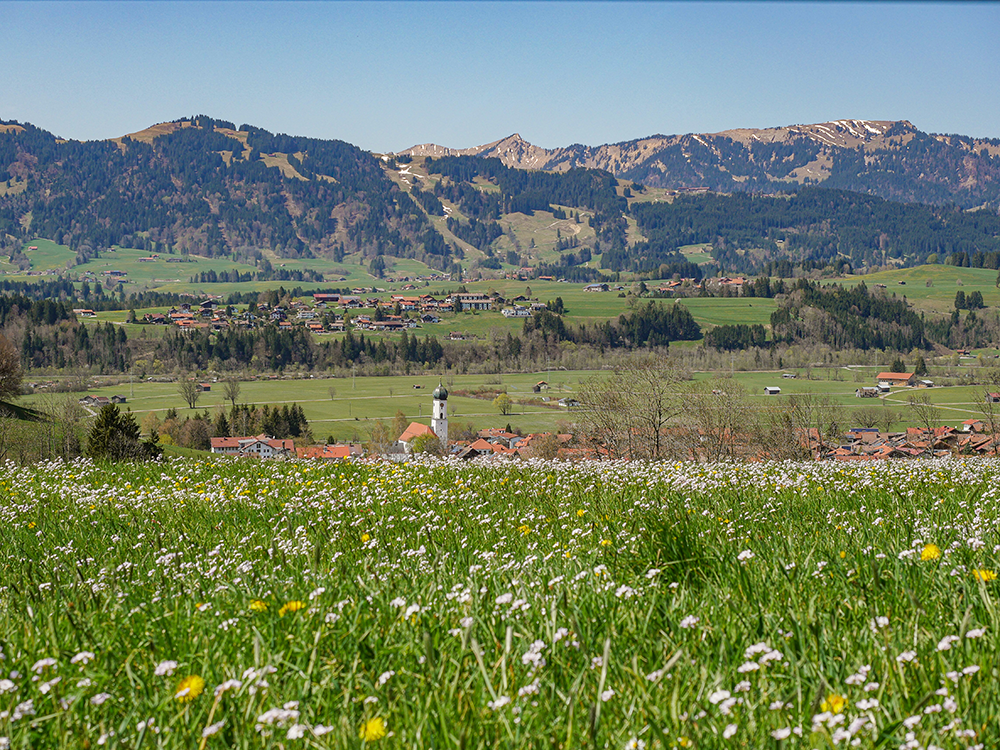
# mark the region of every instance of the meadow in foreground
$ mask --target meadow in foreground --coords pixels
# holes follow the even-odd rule
[[[144,465],[96,465],[89,461],[0,467],[0,748],[512,747],[795,747],[988,748],[1000,745],[996,588],[1000,462],[981,460],[865,464],[655,465],[651,464],[349,465],[177,459]]]

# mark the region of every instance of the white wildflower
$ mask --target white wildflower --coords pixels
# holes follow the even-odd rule
[[[946,651],[951,649],[952,644],[960,640],[959,636],[949,635],[944,637],[937,643],[937,651]]]
[[[206,738],[216,734],[221,730],[225,723],[225,720],[223,720],[207,726],[203,729],[201,734],[202,738]]]
[[[70,659],[70,663],[74,665],[79,664],[85,665],[96,657],[93,652],[85,651],[81,651]]]
[[[57,663],[56,659],[49,657],[36,661],[30,669],[37,674],[39,674],[46,668],[56,665]]]
[[[502,708],[511,702],[511,698],[505,695],[501,695],[494,701],[488,701],[487,706],[491,711],[496,711]]]
[[[178,662],[170,660],[166,660],[158,664],[154,671],[155,676],[172,676],[178,667]]]

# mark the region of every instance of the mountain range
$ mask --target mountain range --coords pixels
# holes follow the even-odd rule
[[[605,270],[692,275],[699,271],[677,251],[687,245],[709,245],[714,262],[729,271],[750,273],[777,262],[863,266],[921,262],[931,255],[996,253],[1000,248],[1000,141],[924,133],[906,121],[839,120],[820,124],[644,138],[611,145],[542,149],[515,135],[480,147],[455,150],[427,143],[396,154],[373,154],[343,141],[290,136],[200,115],[160,124],[116,139],[84,142],[63,139],[30,124],[0,120],[0,246],[13,260],[31,237],[45,237],[75,249],[80,263],[111,245],[232,258],[261,266],[264,250],[279,258],[342,257],[356,253],[376,270],[383,255],[416,259],[433,268],[451,271],[460,260],[497,273],[505,266],[548,266],[545,272],[585,281]],[[539,212],[549,217],[533,225],[522,220]],[[534,245],[546,230],[551,236],[541,250]]]
[[[682,189],[706,188],[713,191],[730,192],[786,190],[797,185],[818,185],[867,193],[896,201],[938,204],[952,202],[967,208],[983,206],[1000,207],[1000,140],[923,133],[908,121],[877,121],[850,119],[816,124],[758,129],[737,129],[708,134],[659,135],[600,146],[571,145],[550,150],[530,144],[517,134],[474,148],[455,149],[432,144],[417,145],[398,153],[410,156],[466,156],[493,157],[514,168],[559,171],[580,167],[606,170],[618,177],[652,187]]]

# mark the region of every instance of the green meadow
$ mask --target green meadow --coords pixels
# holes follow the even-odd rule
[[[242,382],[238,403],[279,405],[297,403],[302,407],[317,440],[322,441],[331,435],[340,441],[366,439],[375,421],[390,420],[400,411],[410,420],[429,424],[432,404],[431,392],[442,379],[437,375],[422,374],[411,376],[273,380],[267,379]],[[470,424],[477,429],[509,425],[526,433],[551,431],[574,419],[574,414],[555,403],[561,398],[573,396],[582,381],[592,376],[590,372],[555,371],[497,376],[445,375],[443,381],[452,393],[448,400],[449,418],[452,429]],[[123,395],[128,399],[125,405],[140,421],[147,413],[154,412],[162,419],[168,409],[175,408],[181,416],[230,407],[224,396],[224,382],[212,382],[210,391],[201,394],[194,410],[189,409],[179,392],[177,384],[139,381],[130,382],[126,379],[117,384],[98,387],[70,397]],[[458,391],[474,392],[482,389],[505,390],[515,402],[513,413],[504,417],[493,405],[492,399],[458,395]],[[49,396],[34,396],[23,399],[25,404],[42,404]],[[538,394],[531,387],[543,379],[551,386]]]
[[[315,438],[320,442],[331,436],[337,441],[366,440],[376,420],[390,420],[400,411],[408,420],[430,424],[431,390],[442,381],[451,392],[447,405],[453,431],[470,424],[475,430],[509,425],[525,433],[572,429],[579,413],[555,404],[560,398],[576,396],[584,381],[602,376],[600,371],[554,371],[495,375],[415,374],[410,376],[279,379],[261,379],[241,382],[239,403],[276,405],[298,403],[309,421]],[[858,399],[855,392],[858,387],[873,385],[880,366],[867,367],[794,369],[760,372],[734,372],[731,377],[745,390],[748,409],[783,409],[790,399],[815,398],[831,406],[840,430],[858,426],[853,415],[858,408],[885,407],[896,413],[895,429],[920,426],[909,404],[910,397],[927,398],[936,410],[936,424],[958,427],[967,419],[984,418],[984,386],[951,385],[928,388],[897,388],[877,399]],[[127,397],[126,408],[132,411],[140,422],[147,413],[155,413],[162,419],[167,409],[176,409],[180,417],[230,407],[224,396],[224,383],[207,377],[212,390],[201,394],[193,411],[180,395],[177,383],[121,379],[113,384],[99,384],[85,393],[94,395]],[[475,398],[472,392],[505,390],[515,402],[513,413],[504,417],[493,405],[492,398]],[[729,375],[724,372],[695,372],[690,383],[692,391],[702,382]],[[23,404],[44,406],[47,401],[63,399],[62,395],[45,396],[40,393],[23,399]],[[533,385],[544,380],[550,386],[535,394]],[[765,394],[764,387],[780,387],[780,395]],[[782,373],[797,374],[795,379],[782,378]]]
[[[997,270],[966,268],[943,265],[924,266],[879,272],[861,276],[852,276],[837,282],[849,286],[863,281],[871,292],[876,284],[881,283],[886,285],[885,293],[905,297],[918,309],[933,313],[943,314],[952,311],[957,291],[964,291],[966,295],[974,291],[981,292],[987,307],[1000,307],[1000,290],[997,286]]]
[[[1000,745],[1000,684],[995,673],[1000,655],[998,461],[696,464],[499,462],[490,464],[274,461],[174,458],[147,464],[62,463],[0,464],[0,516],[5,538],[0,550],[1,742],[7,748],[238,748],[615,748],[657,750],[704,748],[994,748]]]

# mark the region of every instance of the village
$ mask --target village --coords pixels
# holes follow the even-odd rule
[[[527,318],[537,311],[547,309],[547,304],[520,294],[508,300],[498,293],[452,293],[438,300],[430,294],[412,295],[391,294],[388,298],[365,296],[366,290],[359,290],[357,294],[319,293],[312,295],[312,305],[300,299],[272,306],[262,302],[239,310],[216,299],[207,299],[199,303],[183,303],[163,313],[149,312],[132,322],[189,329],[225,330],[231,328],[253,329],[274,323],[280,329],[303,327],[315,334],[343,332],[349,327],[353,330],[377,332],[396,332],[418,328],[423,324],[441,322],[443,314],[476,311],[497,311],[506,318]],[[97,318],[97,312],[87,308],[75,308],[73,312],[80,318]],[[351,315],[350,311],[374,310],[370,313]],[[452,338],[463,338],[462,334],[456,333]]]
[[[343,461],[378,456],[387,461],[406,462],[423,453],[463,460],[478,459],[522,459],[599,460],[611,458],[607,447],[586,439],[569,417],[557,431],[527,432],[506,427],[491,426],[457,436],[449,435],[448,412],[448,390],[441,384],[433,390],[430,426],[413,420],[398,434],[388,434],[381,440],[305,445],[265,434],[210,438],[210,452],[224,456],[266,459],[313,459],[323,461]],[[795,428],[787,435],[802,456],[819,461],[856,461],[886,459],[925,459],[958,456],[1000,454],[1000,405],[995,420],[990,417],[994,404],[1000,404],[1000,392],[985,394],[984,417],[973,417],[954,425],[927,425],[896,430],[857,425],[838,433],[822,432],[817,427]],[[911,390],[934,387],[930,381],[917,379],[913,373],[878,373],[875,386],[858,388],[855,395],[860,398],[889,395],[899,396]],[[686,460],[707,461],[706,445],[719,440],[701,429],[674,427],[664,430],[664,437],[684,447],[680,450]],[[747,434],[729,433],[723,437],[732,455],[744,460],[765,460]],[[83,396],[79,404],[93,411],[109,404],[126,404],[126,396],[118,394],[110,396]],[[568,416],[587,408],[574,398],[551,399],[552,405],[565,408]],[[548,389],[546,381],[540,381],[531,388],[536,394]],[[780,387],[764,387],[765,394],[780,394]],[[196,383],[199,390],[211,391],[212,383]]]

